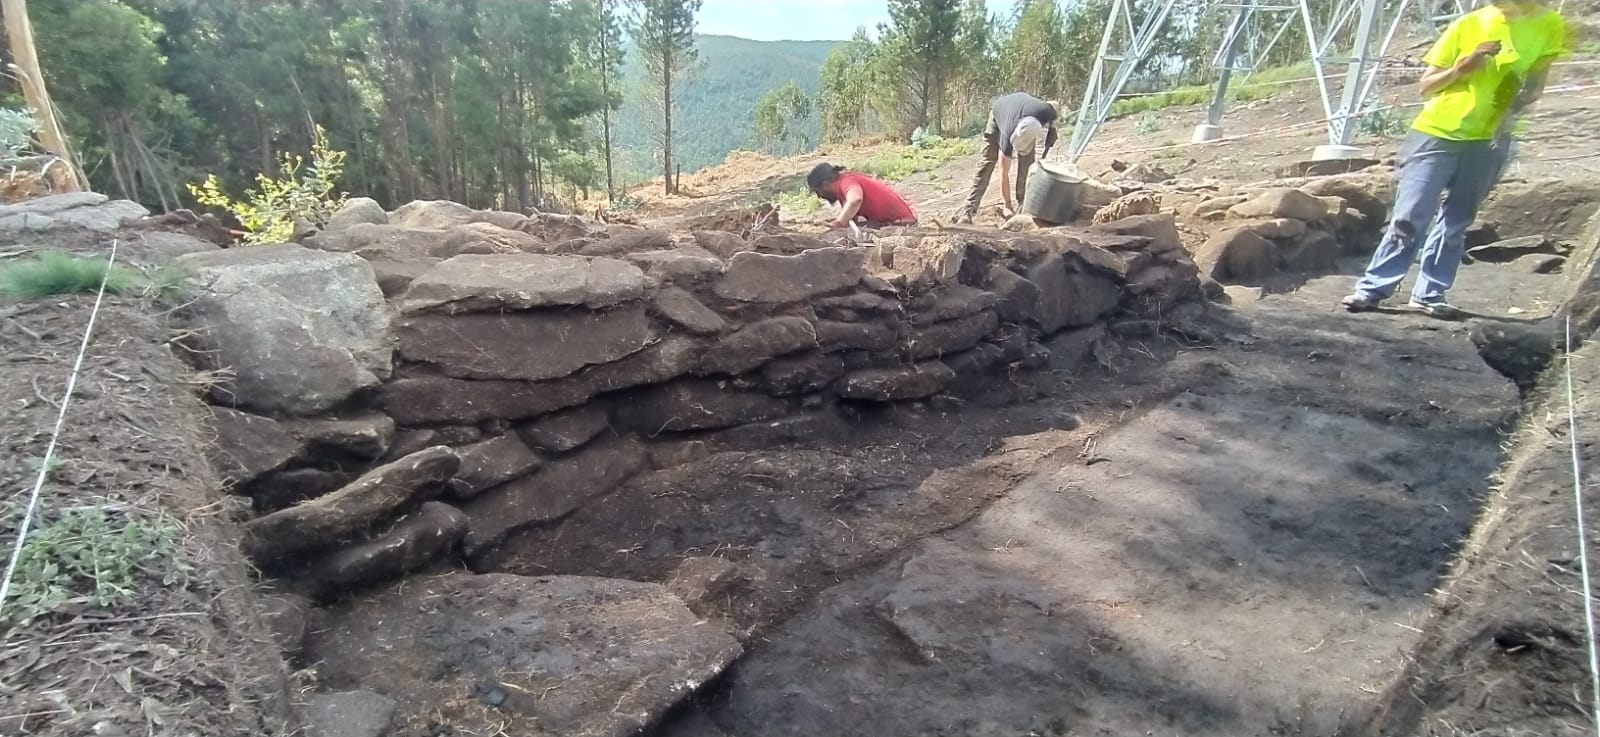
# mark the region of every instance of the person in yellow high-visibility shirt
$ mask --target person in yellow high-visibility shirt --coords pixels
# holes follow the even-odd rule
[[[1543,0],[1496,0],[1452,22],[1424,59],[1429,67],[1419,82],[1426,102],[1400,149],[1396,198],[1388,230],[1353,293],[1341,302],[1351,312],[1371,310],[1394,293],[1421,249],[1420,275],[1412,291],[1410,306],[1436,317],[1456,317],[1461,313],[1445,300],[1462,260],[1466,232],[1505,163],[1505,152],[1495,146],[1507,118],[1541,96],[1551,63],[1565,52],[1566,24]]]

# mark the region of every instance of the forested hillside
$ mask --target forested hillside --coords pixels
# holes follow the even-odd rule
[[[389,204],[433,197],[507,209],[545,207],[607,190],[607,128],[612,129],[612,169],[624,185],[660,175],[663,83],[650,69],[670,70],[676,163],[687,172],[719,161],[737,147],[785,154],[810,150],[821,141],[885,135],[907,139],[915,129],[946,135],[971,135],[996,94],[1020,89],[1073,104],[1089,74],[1112,0],[884,0],[890,21],[877,29],[837,29],[846,42],[761,42],[694,34],[697,0],[60,0],[29,4],[46,80],[79,159],[96,189],[163,208],[195,205],[189,187],[215,173],[221,190],[237,197],[263,173],[277,177],[325,129],[330,150],[347,154],[338,187]],[[1157,63],[1136,75],[1140,87],[1153,90],[1205,79],[1227,10],[1222,4],[1180,4],[1156,45]],[[1269,64],[1304,57],[1300,26],[1291,23]],[[12,81],[8,93],[0,130],[16,129],[22,103]],[[1335,0],[1311,0],[1316,13],[1334,13]],[[1135,0],[1146,11],[1155,0]]]
[[[822,63],[840,42],[826,41],[786,41],[764,42],[724,36],[697,36],[698,69],[687,77],[678,103],[675,130],[677,158],[686,172],[723,161],[731,150],[757,147],[752,111],[763,94],[793,80],[808,96],[817,94]],[[642,95],[643,69],[637,54],[629,54],[624,74],[631,86],[618,120],[617,145],[624,151],[630,176],[658,177],[656,137],[660,127],[655,109]],[[815,146],[821,133],[819,119],[814,113],[800,123],[807,135],[803,145],[806,150]],[[841,29],[841,38],[848,35],[851,29]]]

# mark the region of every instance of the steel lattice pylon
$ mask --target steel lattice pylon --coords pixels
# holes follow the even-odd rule
[[[1308,0],[1230,0],[1216,4],[1233,12],[1213,62],[1219,71],[1215,96],[1193,138],[1196,143],[1218,140],[1222,135],[1221,122],[1226,106],[1228,88],[1233,74],[1254,72],[1294,21],[1302,24],[1327,119],[1328,143],[1314,150],[1313,159],[1351,158],[1359,153],[1352,145],[1381,61],[1410,13],[1436,32],[1479,4],[1479,0],[1338,0],[1328,18],[1318,18]],[[1158,0],[1140,5],[1134,0],[1114,0],[1067,152],[1069,161],[1078,161],[1139,66],[1146,61],[1162,29],[1170,20],[1178,0]],[[1345,36],[1351,39],[1348,50],[1335,47]]]

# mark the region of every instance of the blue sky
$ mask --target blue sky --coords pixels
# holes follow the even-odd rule
[[[884,0],[704,0],[698,19],[698,33],[734,36],[758,40],[844,40],[849,38],[858,26],[866,25],[869,29],[889,19]]]

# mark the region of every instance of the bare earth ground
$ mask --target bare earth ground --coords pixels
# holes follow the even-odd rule
[[[1224,116],[1225,141],[1211,145],[1188,144],[1194,126],[1205,118],[1203,107],[1178,106],[1109,120],[1101,127],[1079,167],[1096,176],[1109,170],[1112,161],[1154,163],[1174,176],[1198,180],[1209,178],[1235,184],[1272,179],[1280,168],[1307,160],[1314,147],[1327,142],[1323,110],[1314,78],[1283,85],[1284,92],[1263,100],[1232,103]],[[1518,160],[1508,174],[1532,179],[1573,174],[1600,176],[1600,157],[1592,145],[1600,117],[1599,63],[1582,57],[1559,69],[1547,94],[1529,114]],[[646,200],[645,216],[664,228],[674,226],[681,216],[703,215],[723,210],[732,202],[756,202],[779,193],[803,190],[805,172],[821,160],[843,163],[868,159],[888,144],[860,147],[841,145],[802,157],[777,159],[747,152],[735,153],[726,164],[684,178],[684,187],[692,196],[663,198],[649,185],[635,192]],[[975,165],[975,157],[959,157],[930,172],[913,175],[896,185],[925,217],[947,221],[964,201]],[[1401,106],[1394,113],[1404,125],[1416,112],[1415,72],[1385,70],[1374,92],[1385,104]],[[1385,135],[1359,135],[1356,143],[1376,159],[1392,157],[1399,142],[1398,131]],[[1062,127],[1062,140],[1050,160],[1063,161],[1071,124]],[[998,187],[990,186],[985,207],[999,205]],[[821,223],[827,219],[821,213],[796,217],[798,222]],[[1154,118],[1155,130],[1141,130],[1141,119]]]
[[[1344,315],[1327,306],[1348,287],[1349,277],[1330,277],[1247,310],[1216,315],[1216,345],[1157,348],[1146,371],[1092,370],[1066,392],[1033,400],[1034,412],[1070,402],[1086,423],[1007,494],[965,524],[906,546],[878,565],[825,591],[763,636],[718,689],[661,731],[664,735],[1087,735],[1168,734],[1194,735],[1347,734],[1364,720],[1416,641],[1432,589],[1474,519],[1516,401],[1516,391],[1479,361],[1460,324],[1436,323],[1411,314]],[[1463,280],[1480,282],[1462,301],[1534,303],[1532,293],[1506,293],[1487,268],[1469,270]]]

